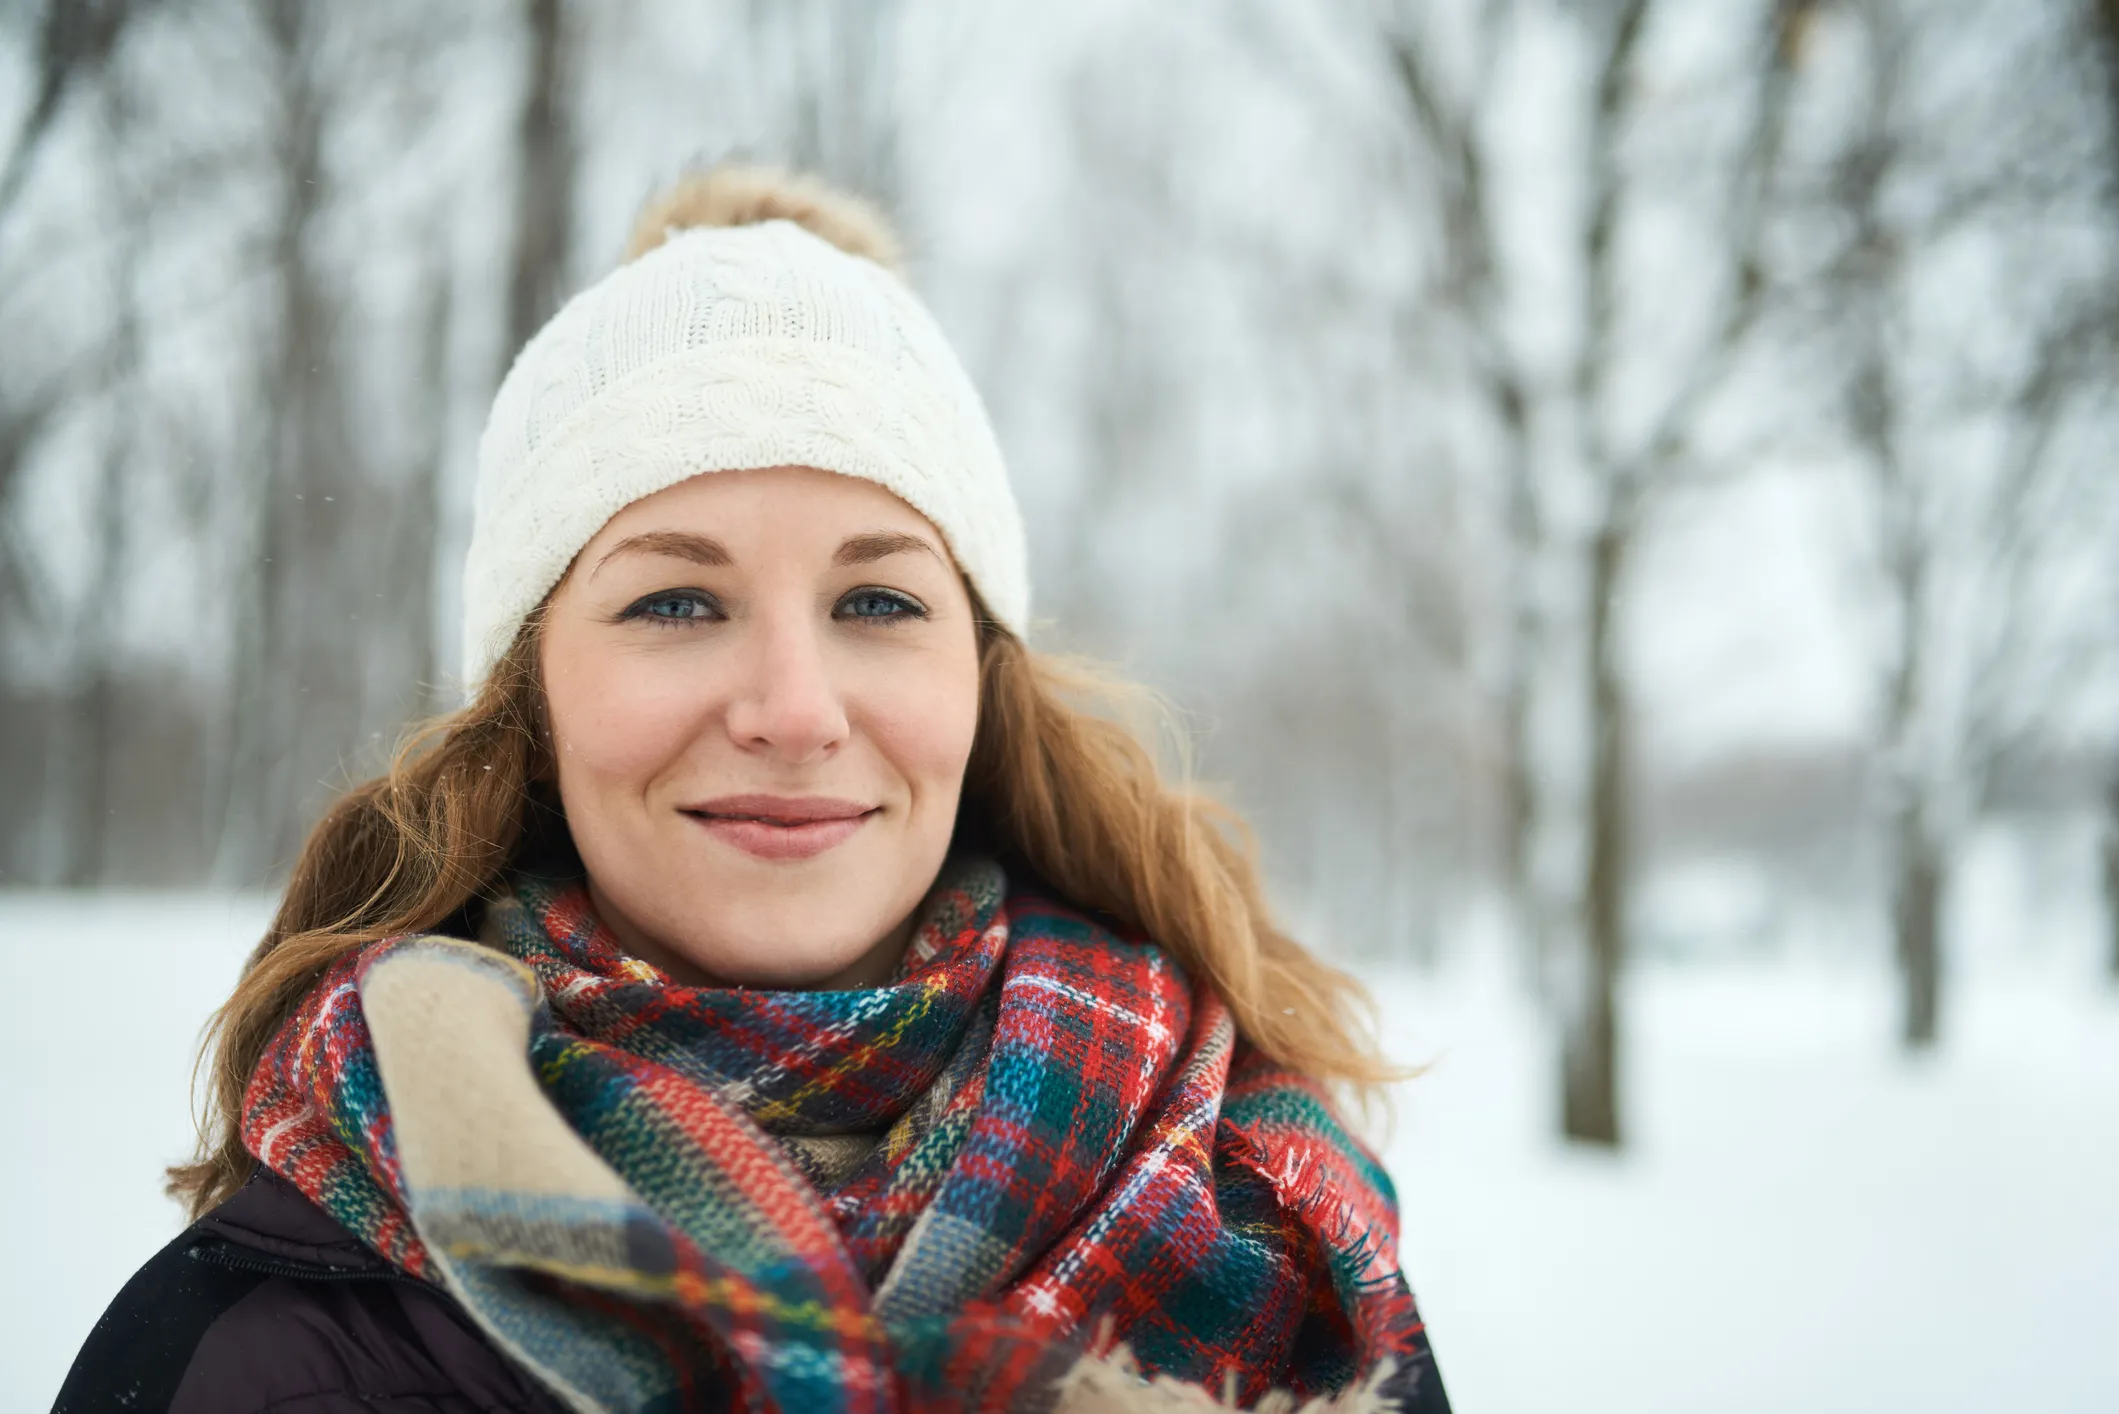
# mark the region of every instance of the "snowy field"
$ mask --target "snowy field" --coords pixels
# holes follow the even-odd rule
[[[1550,1141],[1551,1061],[1543,1031],[1500,965],[1476,956],[1437,973],[1376,979],[1398,1053],[1435,1064],[1405,1090],[1388,1150],[1405,1199],[1407,1260],[1461,1414],[1876,1414],[1880,1411],[2106,1414],[2119,1408],[2119,1368],[2103,1347],[2119,1304],[2119,997],[2086,964],[1975,970],[1948,1016],[1950,1046],[1937,1058],[1909,1063],[1889,1047],[1891,996],[1883,976],[1820,964],[1703,963],[1642,968],[1629,987],[1628,1152],[1616,1158],[1566,1152]],[[197,1026],[226,990],[266,911],[257,897],[0,895],[0,962],[17,987],[15,1014],[0,1038],[10,1162],[0,1174],[0,1203],[13,1216],[9,1283],[0,1301],[0,1411],[46,1409],[81,1338],[127,1274],[181,1226],[157,1173],[189,1143],[185,1085]]]

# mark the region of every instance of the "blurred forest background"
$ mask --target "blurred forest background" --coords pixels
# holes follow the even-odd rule
[[[2080,943],[2082,987],[2119,984],[2119,405],[2119,4],[2112,0],[1488,0],[1035,6],[877,0],[363,0],[16,0],[0,20],[0,884],[44,886],[269,885],[334,787],[374,768],[408,719],[452,705],[457,584],[477,430],[512,353],[565,296],[611,267],[639,202],[686,167],[735,157],[812,169],[883,203],[907,235],[919,284],[987,392],[1031,527],[1039,646],[1096,652],[1168,692],[1198,733],[1200,770],[1251,812],[1290,911],[1343,956],[1432,960],[1485,920],[1555,1018],[1566,1133],[1620,1142],[1621,973],[1630,957],[1860,953],[1897,968],[1902,1044],[1946,1042],[1967,859],[2000,840],[2032,900],[1981,946],[2037,951],[2045,899]]]

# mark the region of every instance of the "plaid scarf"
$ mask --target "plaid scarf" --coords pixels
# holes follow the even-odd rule
[[[519,875],[487,911],[482,945],[436,937],[392,938],[336,963],[272,1042],[245,1096],[244,1141],[257,1157],[407,1274],[443,1285],[497,1343],[575,1408],[603,1410],[1052,1409],[1080,1367],[1122,1341],[1135,1367],[1250,1402],[1276,1390],[1307,1397],[1365,1380],[1386,1405],[1428,1369],[1421,1323],[1396,1262],[1394,1197],[1385,1171],[1336,1119],[1316,1084],[1276,1067],[1237,1038],[1227,1009],[1157,948],[1006,883],[991,861],[957,860],[944,873],[893,981],[875,989],[805,992],[686,987],[620,950],[576,882]]]

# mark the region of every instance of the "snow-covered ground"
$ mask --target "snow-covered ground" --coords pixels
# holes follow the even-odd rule
[[[2102,1352],[2119,1299],[2119,997],[2085,965],[1983,970],[1964,980],[1941,1055],[1909,1062],[1890,1047],[1891,995],[1881,975],[1816,963],[1715,962],[1642,968],[1627,995],[1629,1150],[1618,1158],[1568,1152],[1552,1143],[1549,1043],[1503,967],[1477,954],[1433,975],[1393,974],[1376,979],[1396,1051],[1435,1064],[1403,1092],[1389,1154],[1405,1200],[1407,1257],[1457,1407],[1466,1414],[1741,1414],[2011,1411],[2045,1414],[2119,1410],[2119,1367]],[[131,1270],[181,1226],[157,1171],[188,1144],[187,1071],[199,1023],[224,993],[267,908],[258,898],[0,895],[0,959],[16,1000],[0,1041],[9,1163],[0,1167],[0,1205],[14,1220],[0,1316],[0,1411],[45,1409],[88,1326]]]
[[[1985,980],[1951,1012],[1952,1042],[1941,1056],[1910,1062],[1889,1047],[1893,1001],[1882,977],[1742,964],[1647,971],[1629,987],[1625,1109],[1631,1129],[1623,1156],[1569,1153],[1550,1142],[1553,1066],[1545,1037],[1497,971],[1445,978],[1393,977],[1379,988],[1397,1026],[1440,1047],[1433,1070],[1407,1087],[1389,1157],[1404,1200],[1406,1260],[1458,1408],[1468,1414],[1625,1410],[1632,1414],[1937,1414],[2004,1409],[2052,1414],[2119,1410],[2119,1371],[2103,1346],[2119,1304],[2119,996],[2051,976],[2015,984]]]

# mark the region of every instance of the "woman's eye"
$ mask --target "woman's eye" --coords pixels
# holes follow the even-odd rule
[[[622,620],[641,619],[662,623],[681,623],[720,617],[719,607],[710,596],[695,590],[661,592],[638,599],[620,615]]]
[[[840,600],[837,610],[838,616],[851,619],[880,620],[924,617],[926,612],[923,606],[909,596],[895,591],[877,588],[861,588],[850,592]]]

